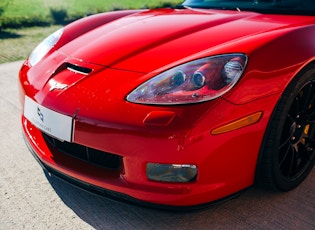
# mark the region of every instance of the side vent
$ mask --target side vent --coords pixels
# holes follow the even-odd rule
[[[66,63],[66,66],[68,70],[73,72],[76,73],[80,74],[87,75],[92,72],[92,69],[83,67],[69,63]]]

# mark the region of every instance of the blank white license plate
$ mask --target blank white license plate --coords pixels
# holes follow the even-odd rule
[[[44,132],[60,140],[65,141],[72,142],[72,133],[73,121],[72,117],[61,114],[54,111],[50,109],[44,107],[34,101],[30,97],[25,96],[24,112],[24,116],[34,125],[39,129]]]

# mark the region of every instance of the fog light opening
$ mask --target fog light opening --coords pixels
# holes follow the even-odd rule
[[[184,164],[165,164],[151,163],[147,163],[146,168],[146,174],[148,179],[153,181],[166,182],[177,182],[182,183],[193,182],[196,180],[198,171],[196,165]]]

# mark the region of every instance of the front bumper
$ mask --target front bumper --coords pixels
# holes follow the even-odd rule
[[[142,165],[136,161],[131,164],[131,159],[119,157],[119,159],[123,161],[122,166],[116,167],[112,169],[103,167],[77,158],[64,153],[50,145],[45,139],[41,131],[34,126],[26,119],[22,116],[23,130],[25,140],[29,148],[35,157],[46,170],[69,180],[91,190],[100,192],[100,193],[133,201],[137,200],[146,203],[164,204],[170,206],[189,206],[199,204],[198,198],[202,190],[201,186],[194,182],[182,184],[160,183],[149,181],[145,175],[145,158]],[[126,177],[133,177],[134,174],[134,180],[140,180],[136,183],[127,181]],[[127,175],[127,171],[134,171],[131,175]],[[132,165],[131,169],[128,168]]]
[[[38,129],[22,115],[23,132],[26,142],[33,154],[47,170],[75,184],[98,193],[113,197],[144,204],[150,204],[150,206],[174,208],[197,207],[207,204],[220,201],[252,185],[254,180],[255,169],[262,133],[258,130],[262,128],[261,122],[241,130],[221,135],[211,135],[207,132],[202,134],[194,135],[181,141],[175,137],[159,138],[140,136],[128,134],[109,133],[99,127],[92,128],[90,124],[76,124],[75,139],[80,143],[87,141],[85,147],[91,146],[95,143],[99,143],[105,139],[111,141],[107,149],[114,150],[109,153],[117,156],[119,164],[114,167],[104,167],[64,153],[53,146],[44,137],[42,132]],[[194,182],[180,183],[170,183],[151,181],[146,177],[146,166],[148,162],[161,163],[193,164],[198,166],[198,176]],[[252,144],[247,147],[245,152],[243,144],[248,142]],[[179,142],[183,142],[180,147]],[[239,141],[248,139],[247,141]]]
[[[37,154],[31,146],[31,145],[24,133],[23,132],[23,137],[26,144],[35,159],[39,164],[49,175],[53,174],[64,181],[69,183],[77,187],[96,194],[121,202],[125,202],[137,205],[153,208],[165,209],[170,210],[179,210],[179,211],[200,209],[214,205],[217,205],[228,200],[236,198],[240,195],[241,191],[237,192],[233,194],[218,200],[200,204],[194,205],[182,205],[178,206],[161,204],[149,202],[135,198],[126,194],[101,187],[94,185],[70,176],[59,171],[45,163],[39,158]]]

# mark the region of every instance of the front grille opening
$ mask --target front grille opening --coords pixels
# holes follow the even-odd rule
[[[121,157],[117,155],[105,152],[91,148],[81,145],[74,143],[70,143],[65,141],[63,142],[50,136],[49,136],[43,132],[42,134],[47,144],[52,147],[57,149],[59,151],[66,154],[79,159],[108,169],[118,170],[121,169],[122,163],[122,157]]]

